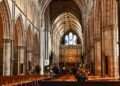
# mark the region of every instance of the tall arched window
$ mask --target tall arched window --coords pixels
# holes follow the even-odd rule
[[[65,44],[68,45],[69,38],[67,34],[65,37]]]
[[[64,38],[65,42],[65,45],[76,45],[77,43],[77,36],[71,32],[69,32],[69,33],[65,35],[65,40]]]

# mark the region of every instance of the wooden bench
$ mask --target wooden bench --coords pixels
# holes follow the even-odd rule
[[[18,84],[30,82],[40,80],[47,79],[48,77],[47,76],[33,75],[28,75],[22,76],[24,75],[20,75],[16,76],[0,76],[0,86],[2,85],[6,86],[14,84]]]

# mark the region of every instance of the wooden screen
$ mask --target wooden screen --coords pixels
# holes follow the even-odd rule
[[[80,46],[62,46],[60,49],[60,62],[63,63],[79,63],[80,61],[81,55],[80,51],[81,53],[80,48]]]

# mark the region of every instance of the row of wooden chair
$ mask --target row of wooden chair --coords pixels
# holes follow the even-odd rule
[[[43,80],[48,78],[48,76],[32,75],[19,75],[17,76],[0,76],[0,85],[5,85],[14,84],[18,84],[16,83],[20,84],[18,83],[24,83],[37,80]]]

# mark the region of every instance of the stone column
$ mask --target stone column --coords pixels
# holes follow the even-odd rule
[[[27,52],[27,71],[29,71],[30,72],[32,67],[32,63],[31,65],[32,61],[32,52],[33,51],[29,50]]]
[[[44,64],[45,54],[44,50],[45,52],[44,47],[44,31],[41,30],[40,35],[40,41],[41,39],[40,44],[40,54],[41,52],[40,56],[41,54],[40,61],[40,67],[41,69],[40,74],[43,75],[44,73]]]
[[[95,75],[100,76],[101,76],[101,42],[97,41],[95,45]]]
[[[114,57],[115,59],[114,54],[116,52],[112,51],[115,49],[112,47],[116,47],[114,46],[113,45],[113,26],[105,26],[104,29],[104,34],[103,32],[104,36],[104,42],[103,40],[104,44],[104,48],[103,59],[106,55],[107,57],[108,62],[106,63],[105,61],[104,64],[108,64],[108,69],[104,69],[107,70],[108,70],[108,75],[111,77],[115,76],[114,75],[114,69],[115,71],[114,66]],[[105,60],[104,58],[103,60]],[[103,72],[105,72],[104,70]],[[104,66],[104,65],[103,64],[103,66]]]
[[[119,32],[120,27],[118,27],[120,25],[118,24],[119,23],[119,20],[118,19],[119,19],[119,11],[118,11],[119,10],[119,6],[120,4],[117,3],[120,3],[120,1],[118,0],[118,2],[113,0],[113,13],[114,13],[114,15],[113,16],[114,16],[114,19],[113,20],[114,20],[114,24],[116,25],[114,26],[114,30],[113,30],[113,45],[114,45],[114,76],[117,79],[120,78],[120,74],[119,74],[120,72],[119,72],[120,70],[119,70],[119,44],[118,44],[118,41],[119,41],[119,35],[120,33]],[[115,16],[114,15],[115,15]]]
[[[113,5],[115,9],[114,8],[114,12],[115,14],[113,15],[117,15],[113,17],[115,17],[114,20],[115,18],[115,23],[114,36],[114,44],[113,42],[114,46],[114,53],[115,51],[114,56],[115,57],[114,61],[115,65],[114,63],[115,69],[114,67],[115,71],[114,69],[115,73],[115,78],[118,79],[120,78],[120,75],[119,72],[120,74],[119,70],[120,72],[119,67],[119,61],[120,63],[119,58],[120,58],[119,55],[119,47],[120,45],[118,44],[119,40],[119,33],[120,35],[119,31],[120,27],[118,27],[119,23],[118,25],[119,22],[117,21],[120,21],[120,20],[118,20],[120,16],[118,16],[118,10],[120,10],[119,7],[120,4],[117,3],[120,3],[120,1],[116,2],[117,1],[114,1],[114,5]]]
[[[45,41],[44,39],[45,43],[45,65],[49,65],[49,60],[48,47],[48,41],[49,43],[48,38],[48,30],[46,30],[44,31],[45,35]]]
[[[95,14],[94,15],[94,37],[95,51],[95,75],[100,76],[101,76],[102,73],[100,72],[102,72],[101,61],[102,63],[101,59],[102,55],[101,57],[102,51],[102,34],[101,21],[101,0],[98,0],[96,3],[96,8],[94,10]]]
[[[25,71],[25,66],[24,62],[25,58],[24,59],[25,54],[24,56],[25,52],[24,46],[18,46],[18,74],[23,74]]]
[[[9,39],[4,39],[4,43],[3,54],[3,75],[8,76],[11,74],[11,40]]]

